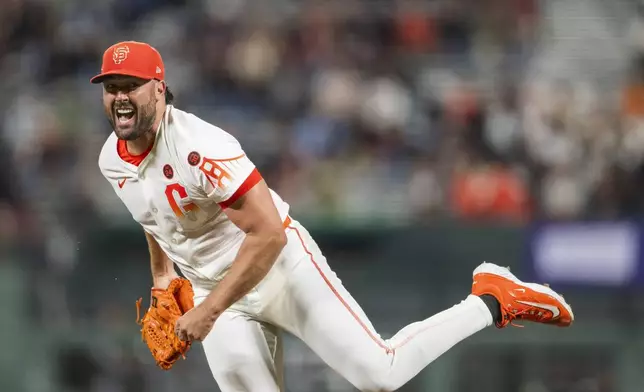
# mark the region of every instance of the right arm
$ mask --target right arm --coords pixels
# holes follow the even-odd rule
[[[153,287],[155,288],[166,289],[171,281],[175,278],[179,277],[174,268],[174,264],[167,256],[153,236],[146,232],[144,232],[147,240],[150,256],[150,263],[153,282]]]

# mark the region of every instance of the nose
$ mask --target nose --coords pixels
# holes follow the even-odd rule
[[[116,92],[115,99],[116,101],[123,102],[129,101],[129,98],[127,94],[124,90],[119,90]]]

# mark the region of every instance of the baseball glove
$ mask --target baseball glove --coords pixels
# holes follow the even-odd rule
[[[137,301],[137,323],[142,326],[141,330],[142,338],[147,345],[158,366],[162,369],[169,370],[180,357],[185,358],[185,354],[190,348],[191,343],[179,340],[175,332],[175,327],[177,320],[194,306],[192,285],[186,278],[174,278],[166,290],[154,288],[151,291],[151,302],[148,310],[141,319],[139,318],[142,298]]]

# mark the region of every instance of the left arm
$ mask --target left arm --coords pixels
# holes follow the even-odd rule
[[[180,318],[175,327],[176,332],[180,339],[189,341],[205,339],[217,319],[222,313],[245,295],[267,275],[286,243],[287,239],[279,214],[275,206],[269,190],[264,180],[260,180],[241,196],[223,210],[230,220],[246,233],[237,255],[225,277],[219,282],[202,303]]]
[[[287,241],[286,235],[278,212],[265,182],[261,180],[234,203],[223,211],[230,220],[246,233],[245,237],[237,255],[224,279],[215,287],[201,305],[214,320],[224,311],[244,296],[264,278],[272,267]]]
[[[185,314],[178,321],[174,329],[181,340],[203,340],[207,336],[219,316],[256,286],[269,272],[286,243],[287,239],[282,222],[268,187],[255,167],[245,154],[236,139],[230,139],[226,142],[211,143],[209,136],[200,140],[206,155],[199,165],[192,165],[197,185],[206,195],[208,199],[217,203],[230,220],[246,234],[234,261],[225,276],[201,303]]]

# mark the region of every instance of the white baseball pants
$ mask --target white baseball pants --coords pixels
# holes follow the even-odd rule
[[[480,298],[470,295],[462,302],[425,320],[408,325],[390,339],[384,340],[377,333],[367,317],[330,268],[320,250],[305,228],[294,220],[287,229],[288,243],[269,275],[240,302],[222,314],[203,343],[204,350],[213,375],[222,392],[240,392],[245,391],[274,392],[283,391],[280,330],[285,330],[302,340],[326,363],[361,391],[392,391],[401,387],[429,364],[457,343],[492,324],[492,317],[487,307]],[[195,304],[203,301],[201,297],[195,299]]]

